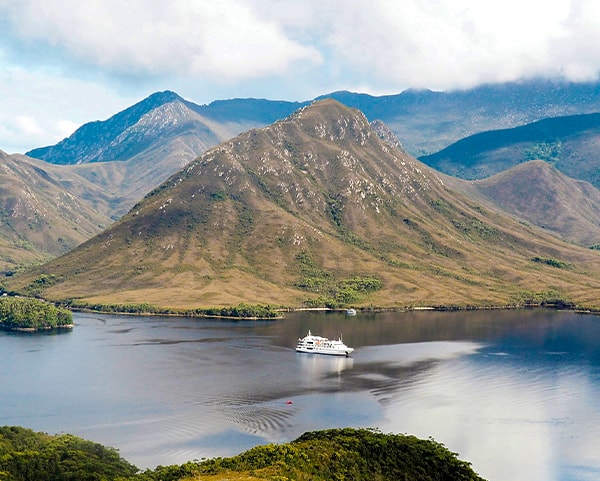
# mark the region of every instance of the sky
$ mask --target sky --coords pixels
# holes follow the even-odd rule
[[[87,122],[106,119],[157,91],[170,90],[200,105],[214,100],[246,97],[302,101],[341,89],[374,95],[395,94],[412,87],[444,91],[469,88],[482,84],[546,77],[577,81],[596,81],[600,70],[600,2],[593,0],[171,0],[0,0],[0,150],[13,154],[56,143]]]

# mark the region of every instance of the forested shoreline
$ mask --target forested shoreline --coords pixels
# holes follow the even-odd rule
[[[55,305],[38,299],[31,298],[11,297],[0,297],[0,328],[11,330],[20,330],[33,331],[45,329],[62,328],[72,327],[73,323],[72,312],[68,309],[56,307]]]

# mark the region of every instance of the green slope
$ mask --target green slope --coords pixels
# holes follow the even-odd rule
[[[420,157],[423,162],[441,172],[465,179],[482,179],[529,160],[545,160],[570,177],[589,182],[596,187],[600,187],[600,157],[597,152],[597,144],[600,139],[600,113],[551,118],[514,128],[484,132],[467,137],[434,154]]]
[[[338,429],[306,433],[296,440],[288,444],[259,446],[237,456],[156,468],[136,473],[137,468],[121,458],[116,450],[68,434],[52,435],[37,433],[25,428],[5,426],[0,428],[0,479],[11,481],[105,480],[138,481],[216,480],[229,481],[261,479],[323,481],[346,479],[361,481],[410,479],[414,481],[482,481],[467,462],[459,460],[455,454],[433,440],[421,440],[412,436],[385,434],[363,429]]]

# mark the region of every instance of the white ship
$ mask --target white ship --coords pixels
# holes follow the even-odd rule
[[[296,348],[297,352],[342,356],[348,357],[354,350],[354,349],[345,345],[340,338],[337,340],[330,340],[326,338],[312,335],[309,329],[307,336],[299,339]]]

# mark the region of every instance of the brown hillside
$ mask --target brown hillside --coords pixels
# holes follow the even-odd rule
[[[456,179],[446,179],[454,188],[481,199],[490,201],[504,211],[556,234],[568,241],[586,246],[590,246],[600,242],[600,191],[588,182],[572,179],[544,161],[538,160],[524,163],[488,178],[477,181],[464,181]]]
[[[42,274],[53,276],[38,293],[52,299],[78,298],[91,302],[148,303],[172,307],[193,307],[253,303],[271,303],[297,306],[307,302],[389,306],[426,305],[499,305],[556,296],[585,305],[595,302],[595,293],[600,286],[600,254],[568,245],[540,231],[487,210],[447,188],[432,170],[379,138],[361,113],[331,100],[317,102],[264,129],[250,131],[205,153],[148,195],[115,225],[71,252],[34,271],[11,281],[10,288],[26,290],[40,285],[34,282]]]
[[[99,232],[110,224],[110,219],[93,209],[70,189],[64,188],[60,181],[60,166],[49,165],[42,161],[18,155],[12,156],[0,151],[0,242],[2,255],[0,259],[0,271],[10,271],[20,266],[40,262],[68,251]],[[83,180],[65,172],[72,184],[86,183]]]

